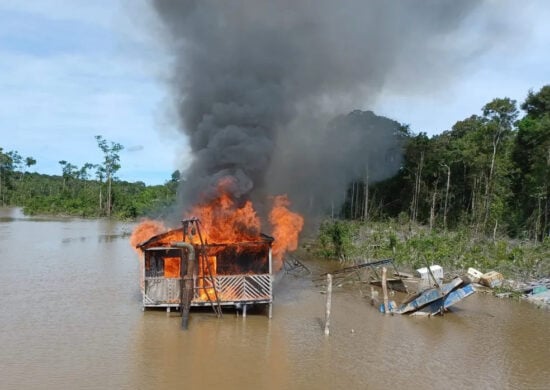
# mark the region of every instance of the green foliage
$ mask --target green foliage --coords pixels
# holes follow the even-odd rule
[[[125,148],[120,144],[111,141],[109,146],[107,142],[101,135],[96,135],[95,137],[98,146],[104,154],[104,162],[98,166],[98,172],[101,177],[105,176],[107,183],[107,198],[105,208],[107,216],[111,216],[113,212],[113,198],[112,181],[116,180],[115,173],[121,168],[119,152]],[[104,208],[101,199],[101,195],[100,195],[100,209]],[[100,186],[100,194],[102,190]]]
[[[429,224],[431,228],[456,229],[467,225],[474,233],[496,240],[499,236],[524,237],[540,241],[550,233],[550,103],[550,86],[544,86],[539,92],[530,91],[525,101],[521,106],[528,114],[516,122],[519,114],[515,100],[507,98],[495,98],[481,108],[481,115],[473,115],[456,123],[449,131],[430,137],[423,133],[416,134],[408,133],[402,167],[396,176],[382,182],[370,184],[370,191],[379,204],[378,209],[369,214],[379,219],[395,218],[407,212],[411,223]]]
[[[414,269],[435,264],[441,265],[448,272],[463,271],[470,267],[486,272],[493,270],[501,272],[506,277],[519,277],[525,279],[550,275],[550,239],[537,245],[531,242],[516,242],[509,240],[494,240],[475,238],[471,229],[458,229],[452,232],[430,231],[416,224],[411,231],[405,226],[390,220],[390,222],[360,223],[349,221],[325,221],[321,226],[316,243],[319,249],[317,253],[327,258],[337,258],[335,241],[342,242],[341,237],[346,237],[345,244],[346,259],[361,262],[384,258],[393,258],[397,264],[409,269]]]
[[[529,91],[525,100],[520,106],[526,115],[517,120],[519,114],[516,102],[509,98],[495,98],[483,106],[478,113],[456,122],[451,129],[431,137],[422,132],[415,134],[409,128],[387,118],[377,117],[374,113],[357,111],[335,118],[328,128],[335,140],[342,134],[366,135],[380,142],[381,137],[391,134],[396,145],[388,155],[369,154],[368,165],[351,167],[354,179],[340,190],[347,198],[338,216],[355,222],[325,221],[320,228],[319,248],[321,255],[351,262],[358,257],[394,256],[400,261],[419,265],[436,260],[454,267],[471,265],[483,268],[500,267],[545,267],[537,251],[546,249],[550,228],[550,84],[537,91]],[[104,154],[100,164],[85,163],[81,168],[61,159],[61,176],[30,174],[24,170],[37,162],[32,157],[22,158],[18,152],[0,150],[0,204],[23,205],[28,212],[66,213],[88,216],[114,215],[118,218],[130,218],[150,213],[161,214],[174,201],[177,189],[182,183],[180,172],[175,171],[165,185],[148,187],[141,183],[124,183],[116,178],[123,146],[96,136],[97,145]],[[395,176],[376,183],[377,175],[389,165],[398,172]],[[385,230],[362,224],[365,220],[383,225]],[[511,239],[520,240],[528,245],[505,244]]]
[[[102,137],[96,136],[97,144],[105,154],[103,164],[86,163],[80,168],[65,160],[60,160],[61,176],[23,172],[23,160],[28,168],[37,163],[33,157],[22,158],[18,152],[11,151],[6,153],[0,147],[0,204],[23,207],[25,214],[38,214],[71,215],[83,217],[99,217],[106,215],[122,219],[135,218],[141,216],[162,214],[167,208],[175,202],[178,185],[179,174],[174,173],[171,180],[164,185],[148,186],[141,182],[131,183],[119,181],[114,175],[120,167],[120,159],[118,152],[123,149],[122,145],[113,143],[109,145]],[[91,180],[90,173],[94,168],[97,180]]]
[[[321,225],[319,231],[319,249],[318,253],[325,258],[336,258],[342,261],[348,261],[355,253],[355,247],[353,243],[357,235],[358,229],[358,225],[352,222],[336,220],[326,220]]]
[[[515,212],[516,224],[516,234],[522,231],[527,231],[529,237],[540,240],[547,236],[550,228],[550,102],[550,86],[545,86],[536,94],[531,91],[522,107],[527,111],[527,115],[518,122],[518,132],[513,147],[511,157],[515,167],[512,177],[514,195],[512,199]]]

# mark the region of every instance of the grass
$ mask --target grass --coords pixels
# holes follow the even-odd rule
[[[328,220],[321,224],[314,248],[316,255],[329,259],[337,259],[341,262],[349,265],[374,259],[393,258],[398,265],[413,269],[434,264],[440,265],[448,272],[463,271],[470,267],[475,268],[484,273],[493,270],[502,273],[505,278],[526,280],[550,276],[550,238],[538,244],[528,241],[519,241],[503,238],[493,241],[492,239],[475,235],[472,230],[466,227],[452,231],[432,230],[420,225],[413,226],[395,221],[366,223],[354,221]]]

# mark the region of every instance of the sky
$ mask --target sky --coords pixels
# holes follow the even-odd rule
[[[34,157],[38,163],[29,170],[47,174],[61,174],[60,159],[80,167],[85,163],[101,163],[102,155],[93,136],[100,135],[107,140],[122,144],[120,180],[141,181],[149,185],[164,184],[176,169],[184,169],[191,160],[186,138],[176,127],[170,102],[168,83],[172,58],[158,39],[158,20],[145,0],[75,1],[49,0],[23,1],[0,0],[0,146],[4,152],[14,150],[24,157]],[[460,74],[449,75],[449,82],[430,83],[409,93],[406,89],[384,88],[378,97],[353,102],[354,108],[370,110],[409,125],[414,132],[427,132],[430,136],[450,129],[455,122],[481,112],[482,106],[496,97],[509,97],[520,102],[524,100],[529,89],[538,90],[550,80],[550,2],[545,0],[522,1],[488,1],[489,12],[501,13],[504,26],[502,38],[492,42],[465,65]],[[474,19],[470,28],[475,32],[477,27]]]

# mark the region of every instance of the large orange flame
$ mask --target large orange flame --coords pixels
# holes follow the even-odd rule
[[[290,202],[286,195],[281,195],[274,198],[274,204],[269,217],[270,222],[273,228],[272,234],[275,240],[273,244],[273,256],[276,261],[276,269],[281,267],[284,254],[288,251],[293,251],[297,249],[299,235],[303,227],[304,221],[302,216],[289,210]]]
[[[225,178],[218,185],[218,197],[206,203],[201,203],[194,207],[190,213],[185,218],[197,217],[201,222],[201,231],[203,242],[211,244],[221,244],[240,243],[250,241],[257,241],[261,230],[261,221],[250,200],[239,205],[231,196],[227,190],[231,183]],[[274,238],[273,246],[274,270],[279,270],[282,265],[282,261],[286,252],[297,250],[299,235],[303,227],[304,221],[302,216],[289,210],[290,202],[286,195],[273,196],[273,207],[269,216],[269,221],[271,225],[271,234]],[[130,240],[133,247],[156,235],[166,232],[165,226],[160,221],[146,220],[136,227]],[[166,243],[177,240],[165,236]],[[193,239],[194,243],[198,243],[198,236],[194,234]]]
[[[136,248],[138,244],[144,242],[150,238],[154,236],[162,233],[167,230],[163,223],[159,221],[146,219],[141,222],[134,230],[130,238],[130,243],[134,249],[135,248],[140,254],[140,250]]]
[[[223,179],[218,186],[218,197],[208,203],[200,204],[193,208],[190,216],[198,217],[203,228],[204,240],[210,243],[224,244],[225,243],[234,243],[257,240],[260,230],[261,224],[251,201],[246,201],[243,206],[238,206],[227,191],[228,179]]]
[[[141,255],[141,250],[136,246],[145,241],[154,236],[162,233],[166,231],[166,229],[163,223],[159,221],[151,220],[143,220],[134,230],[130,238],[130,243],[136,252]],[[143,261],[140,261],[140,285],[142,290],[144,287],[144,282],[143,278],[144,270],[144,266]]]

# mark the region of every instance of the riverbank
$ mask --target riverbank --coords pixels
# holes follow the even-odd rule
[[[449,270],[466,270],[471,267],[485,272],[492,271],[500,272],[507,278],[526,282],[534,279],[550,277],[550,238],[540,242],[499,237],[495,238],[483,236],[466,227],[451,231],[432,229],[422,225],[411,225],[392,220],[387,222],[367,222],[329,220],[320,225],[318,235],[302,242],[305,250],[321,258],[338,260],[343,264],[353,264],[370,259],[393,258],[399,266],[408,266],[413,269],[424,267],[429,264],[438,264]]]
[[[303,240],[302,255],[313,256],[338,264],[343,267],[380,259],[391,258],[402,272],[410,272],[428,265],[440,265],[444,269],[446,278],[450,279],[455,276],[466,276],[469,268],[477,269],[482,273],[493,271],[502,275],[502,283],[490,289],[479,285],[479,290],[493,294],[498,297],[525,300],[544,308],[550,308],[550,299],[544,295],[545,289],[550,288],[550,240],[539,242],[524,240],[514,240],[503,237],[494,239],[481,236],[470,229],[464,228],[453,231],[442,231],[419,225],[400,224],[395,221],[366,223],[354,221],[342,221],[332,220],[321,224],[318,235],[307,240]]]

